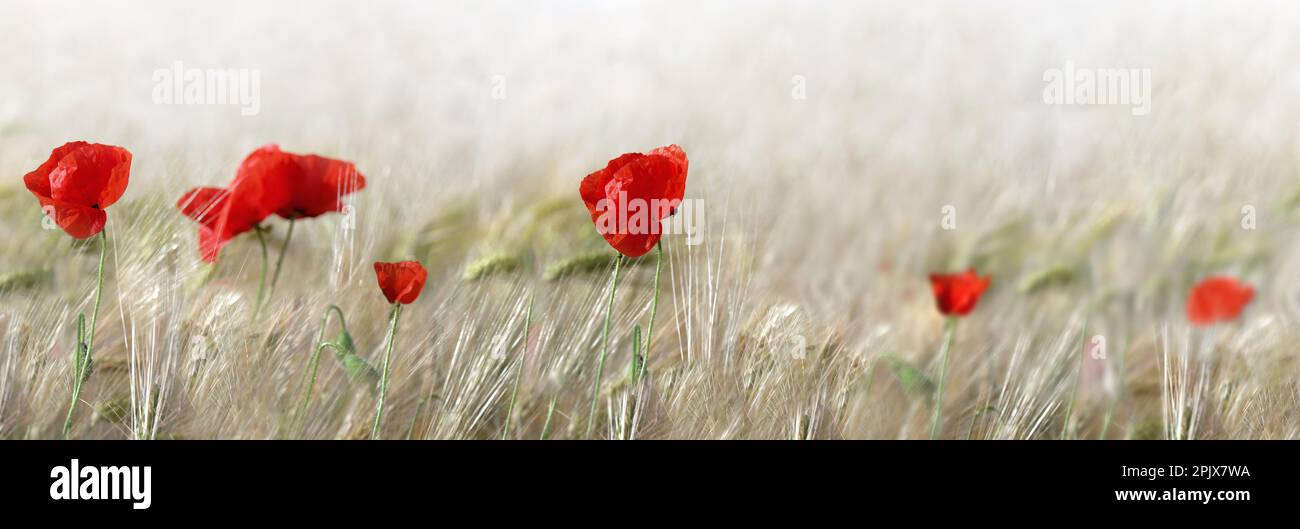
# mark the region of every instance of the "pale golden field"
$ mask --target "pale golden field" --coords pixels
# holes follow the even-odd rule
[[[381,437],[419,439],[584,439],[614,253],[597,234],[577,193],[580,179],[617,155],[677,143],[691,156],[687,196],[705,205],[700,244],[669,236],[647,378],[631,384],[632,328],[648,324],[655,254],[642,258],[620,281],[592,437],[627,439],[927,439],[943,327],[926,275],[974,267],[994,278],[990,290],[957,329],[943,401],[942,439],[1299,438],[1300,430],[1300,11],[1288,2],[671,2],[55,2],[0,0],[5,69],[0,91],[0,439],[58,438],[71,396],[75,315],[92,311],[98,246],[42,227],[42,211],[21,180],[61,143],[80,139],[123,146],[134,154],[130,187],[108,214],[108,257],[93,369],[76,407],[71,437],[88,439],[367,438],[376,400],[368,378],[351,379],[327,350],[310,405],[296,415],[321,318],[332,303],[342,308],[361,357],[376,365],[382,357],[388,310],[371,268],[373,260],[419,259],[429,270],[428,287],[402,315]],[[185,189],[228,182],[245,153],[269,143],[356,162],[369,184],[350,198],[354,216],[330,215],[297,223],[276,292],[256,321],[251,317],[262,252],[251,233],[231,242],[214,268],[199,261],[194,223],[173,208]],[[1135,117],[1127,106],[1057,106],[1043,103],[1043,72],[1067,63],[1151,69],[1151,112]],[[155,105],[151,74],[180,60],[188,68],[247,68],[260,72],[260,112],[245,117],[235,105]],[[1231,274],[1255,286],[1257,295],[1239,320],[1207,330],[1188,325],[1183,308],[1189,286],[1209,274]],[[272,217],[270,249],[276,259],[288,222]],[[1095,336],[1105,341],[1104,359],[1085,347]],[[955,215],[955,230],[941,225],[946,205]]]

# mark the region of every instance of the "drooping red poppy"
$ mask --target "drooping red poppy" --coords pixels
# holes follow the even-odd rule
[[[403,261],[394,263],[380,262],[375,262],[374,267],[379,286],[389,303],[410,304],[416,300],[424,287],[427,276],[427,270],[417,261]]]
[[[598,231],[611,246],[624,255],[634,258],[649,252],[659,241],[662,235],[661,221],[674,213],[683,198],[689,164],[686,154],[676,145],[668,145],[643,154],[633,153],[625,154],[609,161],[606,167],[586,176],[580,184],[580,194]]]
[[[281,179],[254,177],[241,175],[227,188],[202,187],[193,189],[182,196],[177,205],[181,212],[200,224],[198,234],[201,257],[207,262],[215,262],[221,248],[236,236],[253,229],[262,221],[284,205],[289,199],[289,188]]]
[[[964,316],[970,313],[975,307],[983,293],[990,284],[991,277],[978,277],[973,268],[965,272],[954,274],[930,274],[930,281],[938,310],[946,316]]]
[[[241,164],[236,177],[259,180],[289,187],[288,200],[274,211],[277,215],[290,219],[319,216],[325,213],[342,211],[343,207],[341,200],[343,196],[365,188],[365,178],[352,163],[314,155],[302,155],[284,152],[276,144],[268,144],[249,154]]]
[[[314,217],[329,212],[342,210],[341,196],[363,189],[365,180],[352,163],[313,155],[301,155],[284,152],[276,144],[268,144],[250,153],[241,163],[231,184],[226,188],[203,187],[193,189],[181,198],[177,206],[184,214],[200,223],[199,242],[202,257],[205,261],[214,262],[223,246],[236,236],[253,229],[272,213],[291,219]]]
[[[1194,325],[1205,326],[1220,322],[1234,320],[1254,296],[1254,289],[1249,285],[1240,282],[1234,278],[1225,276],[1214,276],[1203,280],[1194,286],[1189,296],[1186,309],[1188,318]]]
[[[43,209],[57,225],[74,238],[85,239],[102,232],[107,219],[105,209],[115,203],[123,194],[128,184],[132,154],[122,147],[78,141],[67,143],[53,150],[46,162],[24,176],[24,184],[38,199]]]

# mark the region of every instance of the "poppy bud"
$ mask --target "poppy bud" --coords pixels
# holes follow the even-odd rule
[[[389,303],[410,304],[416,300],[424,287],[427,276],[427,272],[421,264],[415,261],[404,261],[395,263],[375,262],[374,266],[379,286]]]

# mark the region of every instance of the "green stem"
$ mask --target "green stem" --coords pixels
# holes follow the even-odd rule
[[[327,309],[323,315],[316,340],[316,345],[309,363],[307,387],[303,399],[295,414],[298,429],[303,423],[303,416],[317,381],[317,376],[320,354],[326,347],[330,347],[338,354],[345,353],[338,344],[325,341],[325,334],[331,313],[335,313],[342,329],[346,330],[346,319],[340,307],[332,304]]]
[[[89,367],[97,322],[97,316],[101,305],[103,285],[104,269],[107,248],[106,229],[102,229],[100,233],[100,242],[101,248],[98,265],[95,300],[92,312],[91,323],[89,334],[84,344],[80,341],[82,330],[78,330],[79,338],[74,355],[74,377],[73,394],[62,431],[62,437],[66,438],[71,429],[73,420],[73,413],[80,396],[81,389]],[[84,320],[79,326],[84,325]]]
[[[322,341],[316,346],[309,362],[308,381],[304,396],[295,414],[299,430],[305,422],[305,412],[316,383],[320,356],[321,352],[327,347],[334,349],[337,353],[342,352],[338,345],[332,342],[326,342]]]
[[[527,361],[527,355],[529,332],[535,296],[535,291],[530,294],[530,298],[524,326],[523,347],[519,366],[517,370],[506,415],[505,424],[502,434],[502,440],[507,439],[519,388],[522,373]]]
[[[648,369],[648,359],[650,352],[650,344],[656,316],[660,289],[660,282],[663,253],[662,249],[663,245],[662,241],[656,245],[656,265],[650,319],[647,328],[644,345],[641,348],[641,353],[643,357],[640,371],[637,375],[637,379],[641,378]]]
[[[278,281],[289,242],[292,236],[295,224],[295,219],[290,219],[285,238],[280,248],[267,296],[268,301],[273,297],[274,291]]]
[[[584,437],[590,437],[595,418],[599,393],[605,360],[608,350],[608,340],[614,301],[623,258],[621,254],[616,257],[610,293],[607,304],[607,308],[602,335],[602,347],[598,362],[592,389],[590,412]]]
[[[390,327],[388,332],[387,341],[382,373],[378,403],[371,433],[371,440],[378,439],[380,426],[385,404],[386,391],[391,371],[391,359],[396,329],[402,308],[401,303],[394,303],[391,316]]]
[[[269,258],[265,236],[261,227],[257,227],[255,230],[261,248],[262,262],[255,306],[252,319],[256,321],[260,312],[262,305],[269,263]]]
[[[941,351],[941,367],[935,401],[933,405],[934,409],[930,431],[930,439],[934,441],[937,437],[941,416],[946,377],[949,360],[949,354],[954,337],[958,318],[950,316],[946,321],[945,330],[945,335]]]

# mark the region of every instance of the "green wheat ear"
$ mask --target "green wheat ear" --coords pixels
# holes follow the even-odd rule
[[[1135,440],[1159,440],[1164,438],[1163,426],[1158,419],[1146,418],[1137,423],[1132,429],[1129,438]]]
[[[470,264],[463,274],[462,279],[468,281],[475,281],[496,275],[513,273],[520,268],[522,261],[519,255],[511,252],[499,252],[482,258]]]
[[[131,398],[129,394],[122,393],[105,400],[101,400],[95,404],[92,422],[98,422],[102,421],[110,423],[119,423],[123,421],[130,412],[131,406]]]
[[[1075,273],[1072,268],[1062,265],[1055,265],[1038,270],[1028,275],[1019,283],[1018,290],[1023,294],[1031,294],[1050,287],[1069,285],[1075,278]]]
[[[578,255],[552,264],[545,271],[544,277],[545,281],[552,281],[569,276],[594,273],[602,273],[613,266],[618,254],[602,251],[597,251]]]
[[[0,275],[0,293],[34,289],[49,283],[53,274],[47,269],[40,270],[20,270]]]

